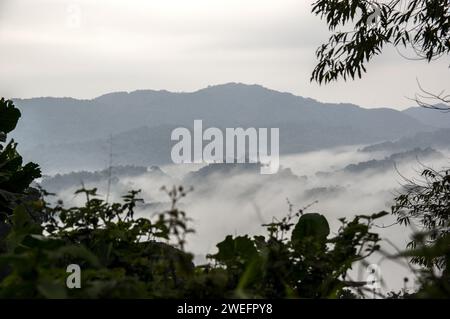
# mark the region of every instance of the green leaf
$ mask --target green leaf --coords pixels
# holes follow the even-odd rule
[[[324,216],[320,214],[316,213],[312,213],[308,214],[301,216],[292,233],[291,242],[296,243],[301,242],[308,238],[319,241],[325,241],[328,236],[330,232],[329,224]]]
[[[10,131],[14,130],[21,115],[20,111],[16,108],[11,100],[6,100],[2,97],[0,100],[0,132],[7,133],[12,132]]]
[[[231,236],[227,236],[225,240],[217,244],[218,252],[217,254],[210,256],[220,262],[227,264],[231,262],[247,263],[251,261],[258,254],[255,246],[253,241],[247,236],[242,236],[234,238]]]

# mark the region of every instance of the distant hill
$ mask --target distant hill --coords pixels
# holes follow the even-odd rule
[[[80,186],[84,183],[95,183],[107,180],[110,178],[114,180],[121,177],[126,177],[137,176],[147,173],[147,167],[129,166],[119,166],[117,167],[112,167],[111,170],[107,169],[100,171],[90,172],[86,171],[74,172],[66,174],[57,174],[54,176],[44,176],[39,185],[48,191],[55,192],[69,187]]]
[[[42,180],[39,184],[41,187],[47,191],[56,193],[62,190],[74,187],[80,187],[84,184],[94,184],[100,186],[101,183],[110,180],[112,184],[116,184],[121,178],[129,178],[143,176],[150,179],[153,178],[171,178],[158,167],[154,166],[150,168],[137,166],[115,166],[110,169],[112,170],[107,169],[99,171],[92,171],[94,172],[85,171],[73,172],[65,174],[57,174],[53,176],[44,176]]]
[[[208,178],[220,176],[233,177],[242,174],[247,174],[259,179],[259,180],[264,181],[276,179],[305,180],[305,177],[299,177],[294,174],[290,168],[280,168],[276,174],[262,175],[260,174],[261,167],[260,163],[212,163],[203,167],[196,171],[190,172],[182,179],[188,184],[201,184]]]
[[[109,156],[109,136],[112,135],[115,165],[147,165],[168,163],[170,159],[170,133],[173,128],[181,126],[192,127],[194,119],[202,119],[205,127],[280,127],[280,151],[284,154],[315,150],[342,145],[363,144],[396,139],[432,129],[404,112],[386,108],[366,109],[350,104],[330,104],[268,89],[261,86],[230,83],[210,87],[190,93],[177,93],[165,91],[142,90],[129,93],[125,92],[110,93],[91,100],[78,100],[70,98],[52,98],[14,99],[23,115],[14,136],[19,142],[19,146],[26,159],[33,159],[42,165],[45,170],[78,170],[86,168],[100,169],[105,167]]]
[[[66,172],[86,170],[91,171],[101,170],[108,167],[112,143],[113,165],[130,165],[147,166],[169,163],[171,149],[170,136],[172,128],[167,126],[151,127],[142,127],[114,135],[112,139],[108,138],[97,138],[89,141],[55,144],[41,144],[37,147],[20,149],[22,154],[27,160],[32,160],[40,164],[48,174],[54,174],[58,172]]]
[[[445,112],[437,110],[420,107],[410,107],[402,112],[420,121],[425,124],[438,128],[450,128],[450,112]]]
[[[448,149],[450,148],[450,128],[448,129],[442,129],[431,132],[421,132],[409,137],[405,137],[394,141],[388,141],[367,146],[361,149],[362,152],[378,152],[376,151],[394,152],[410,150],[417,148],[424,148],[431,147],[439,149],[443,148]]]
[[[383,159],[379,160],[373,160],[357,163],[359,164],[351,164],[347,166],[343,169],[344,172],[353,173],[360,173],[368,171],[376,171],[378,172],[387,171],[395,167],[395,165],[401,162],[406,161],[416,160],[437,159],[445,157],[443,154],[433,149],[428,147],[429,148],[422,149],[418,148],[404,152],[398,153],[393,154]]]

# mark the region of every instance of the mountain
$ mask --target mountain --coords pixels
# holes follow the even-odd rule
[[[112,145],[114,165],[158,165],[170,162],[170,150],[173,144],[170,139],[170,132],[177,127],[192,127],[194,119],[202,119],[204,128],[213,126],[221,128],[232,127],[276,127],[280,128],[280,152],[284,154],[315,150],[342,145],[363,144],[395,139],[433,129],[405,113],[386,108],[366,109],[350,104],[321,103],[315,100],[272,90],[256,85],[231,83],[209,87],[193,92],[176,92],[146,90],[110,93],[90,100],[79,100],[71,98],[52,98],[14,99],[23,116],[14,136],[18,140],[20,149],[26,158],[37,161],[46,170],[77,170],[89,168],[100,169],[106,167]]]
[[[98,138],[91,140],[78,142],[55,144],[43,144],[30,148],[22,148],[21,153],[26,160],[31,160],[39,163],[47,174],[54,174],[60,172],[67,172],[84,170],[93,171],[104,169],[109,166],[110,156],[114,165],[134,165],[147,167],[152,165],[165,164],[169,162],[171,149],[170,136],[173,127],[165,126],[160,126],[156,127],[142,127],[114,135],[110,138]]]
[[[72,172],[68,174],[57,174],[54,176],[44,176],[42,180],[39,184],[46,190],[50,192],[57,192],[73,186],[81,187],[83,184],[90,183],[100,183],[109,179],[114,183],[118,178],[129,177],[134,177],[148,173],[147,167],[129,166],[119,166],[117,167],[111,167],[111,169],[107,169],[100,171],[90,172],[88,171]]]
[[[412,107],[403,111],[403,113],[408,115],[418,120],[427,125],[432,126],[438,128],[450,128],[450,112],[446,112],[433,109],[426,108],[420,107]]]
[[[438,149],[450,149],[450,128],[448,129],[441,129],[431,132],[421,132],[409,137],[404,137],[400,139],[393,141],[387,141],[380,143],[378,143],[364,147],[359,151],[366,152],[376,152],[380,151],[389,152],[394,152],[410,150],[417,148],[423,148],[432,147]]]
[[[40,186],[47,191],[53,193],[57,193],[70,188],[80,188],[85,185],[87,188],[91,187],[100,187],[107,184],[108,180],[114,187],[121,179],[130,179],[140,177],[150,180],[156,179],[161,180],[169,180],[172,178],[164,172],[157,166],[152,166],[151,168],[136,166],[114,166],[110,169],[106,169],[99,171],[81,171],[64,174],[57,174],[53,176],[44,176],[39,183]]]
[[[229,178],[236,176],[245,174],[259,179],[260,181],[267,180],[281,179],[288,180],[305,180],[305,177],[299,177],[294,174],[290,168],[280,168],[276,174],[262,175],[260,174],[261,167],[260,163],[211,163],[196,171],[190,172],[184,177],[184,181],[188,184],[202,184],[206,179],[225,176]]]
[[[343,169],[344,172],[355,173],[361,173],[367,171],[376,171],[381,172],[389,170],[395,167],[395,165],[403,161],[415,161],[430,159],[435,159],[444,158],[443,154],[429,147],[424,149],[416,148],[412,150],[407,151],[393,154],[380,160],[373,160],[357,163],[359,164],[351,164],[347,166]]]

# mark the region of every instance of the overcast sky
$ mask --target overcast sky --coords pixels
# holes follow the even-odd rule
[[[91,0],[74,1],[54,0],[0,0],[0,95],[7,97],[65,96],[90,98],[112,91],[130,91],[138,89],[166,89],[172,91],[193,91],[212,84],[235,82],[263,85],[270,88],[330,102],[350,102],[366,107],[386,106],[401,109],[415,104],[408,99],[418,91],[416,77],[425,88],[437,91],[449,88],[450,76],[447,58],[430,64],[405,60],[392,49],[374,60],[368,67],[369,73],[361,80],[321,86],[308,82],[315,63],[314,52],[318,45],[327,39],[328,32],[324,22],[310,13],[312,0]]]

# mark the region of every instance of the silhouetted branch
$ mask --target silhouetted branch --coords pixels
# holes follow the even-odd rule
[[[416,94],[415,99],[414,99],[418,105],[424,108],[432,109],[441,111],[446,112],[450,112],[450,94],[447,94],[444,89],[438,94],[428,91],[423,88],[418,80],[417,81],[421,93]]]

